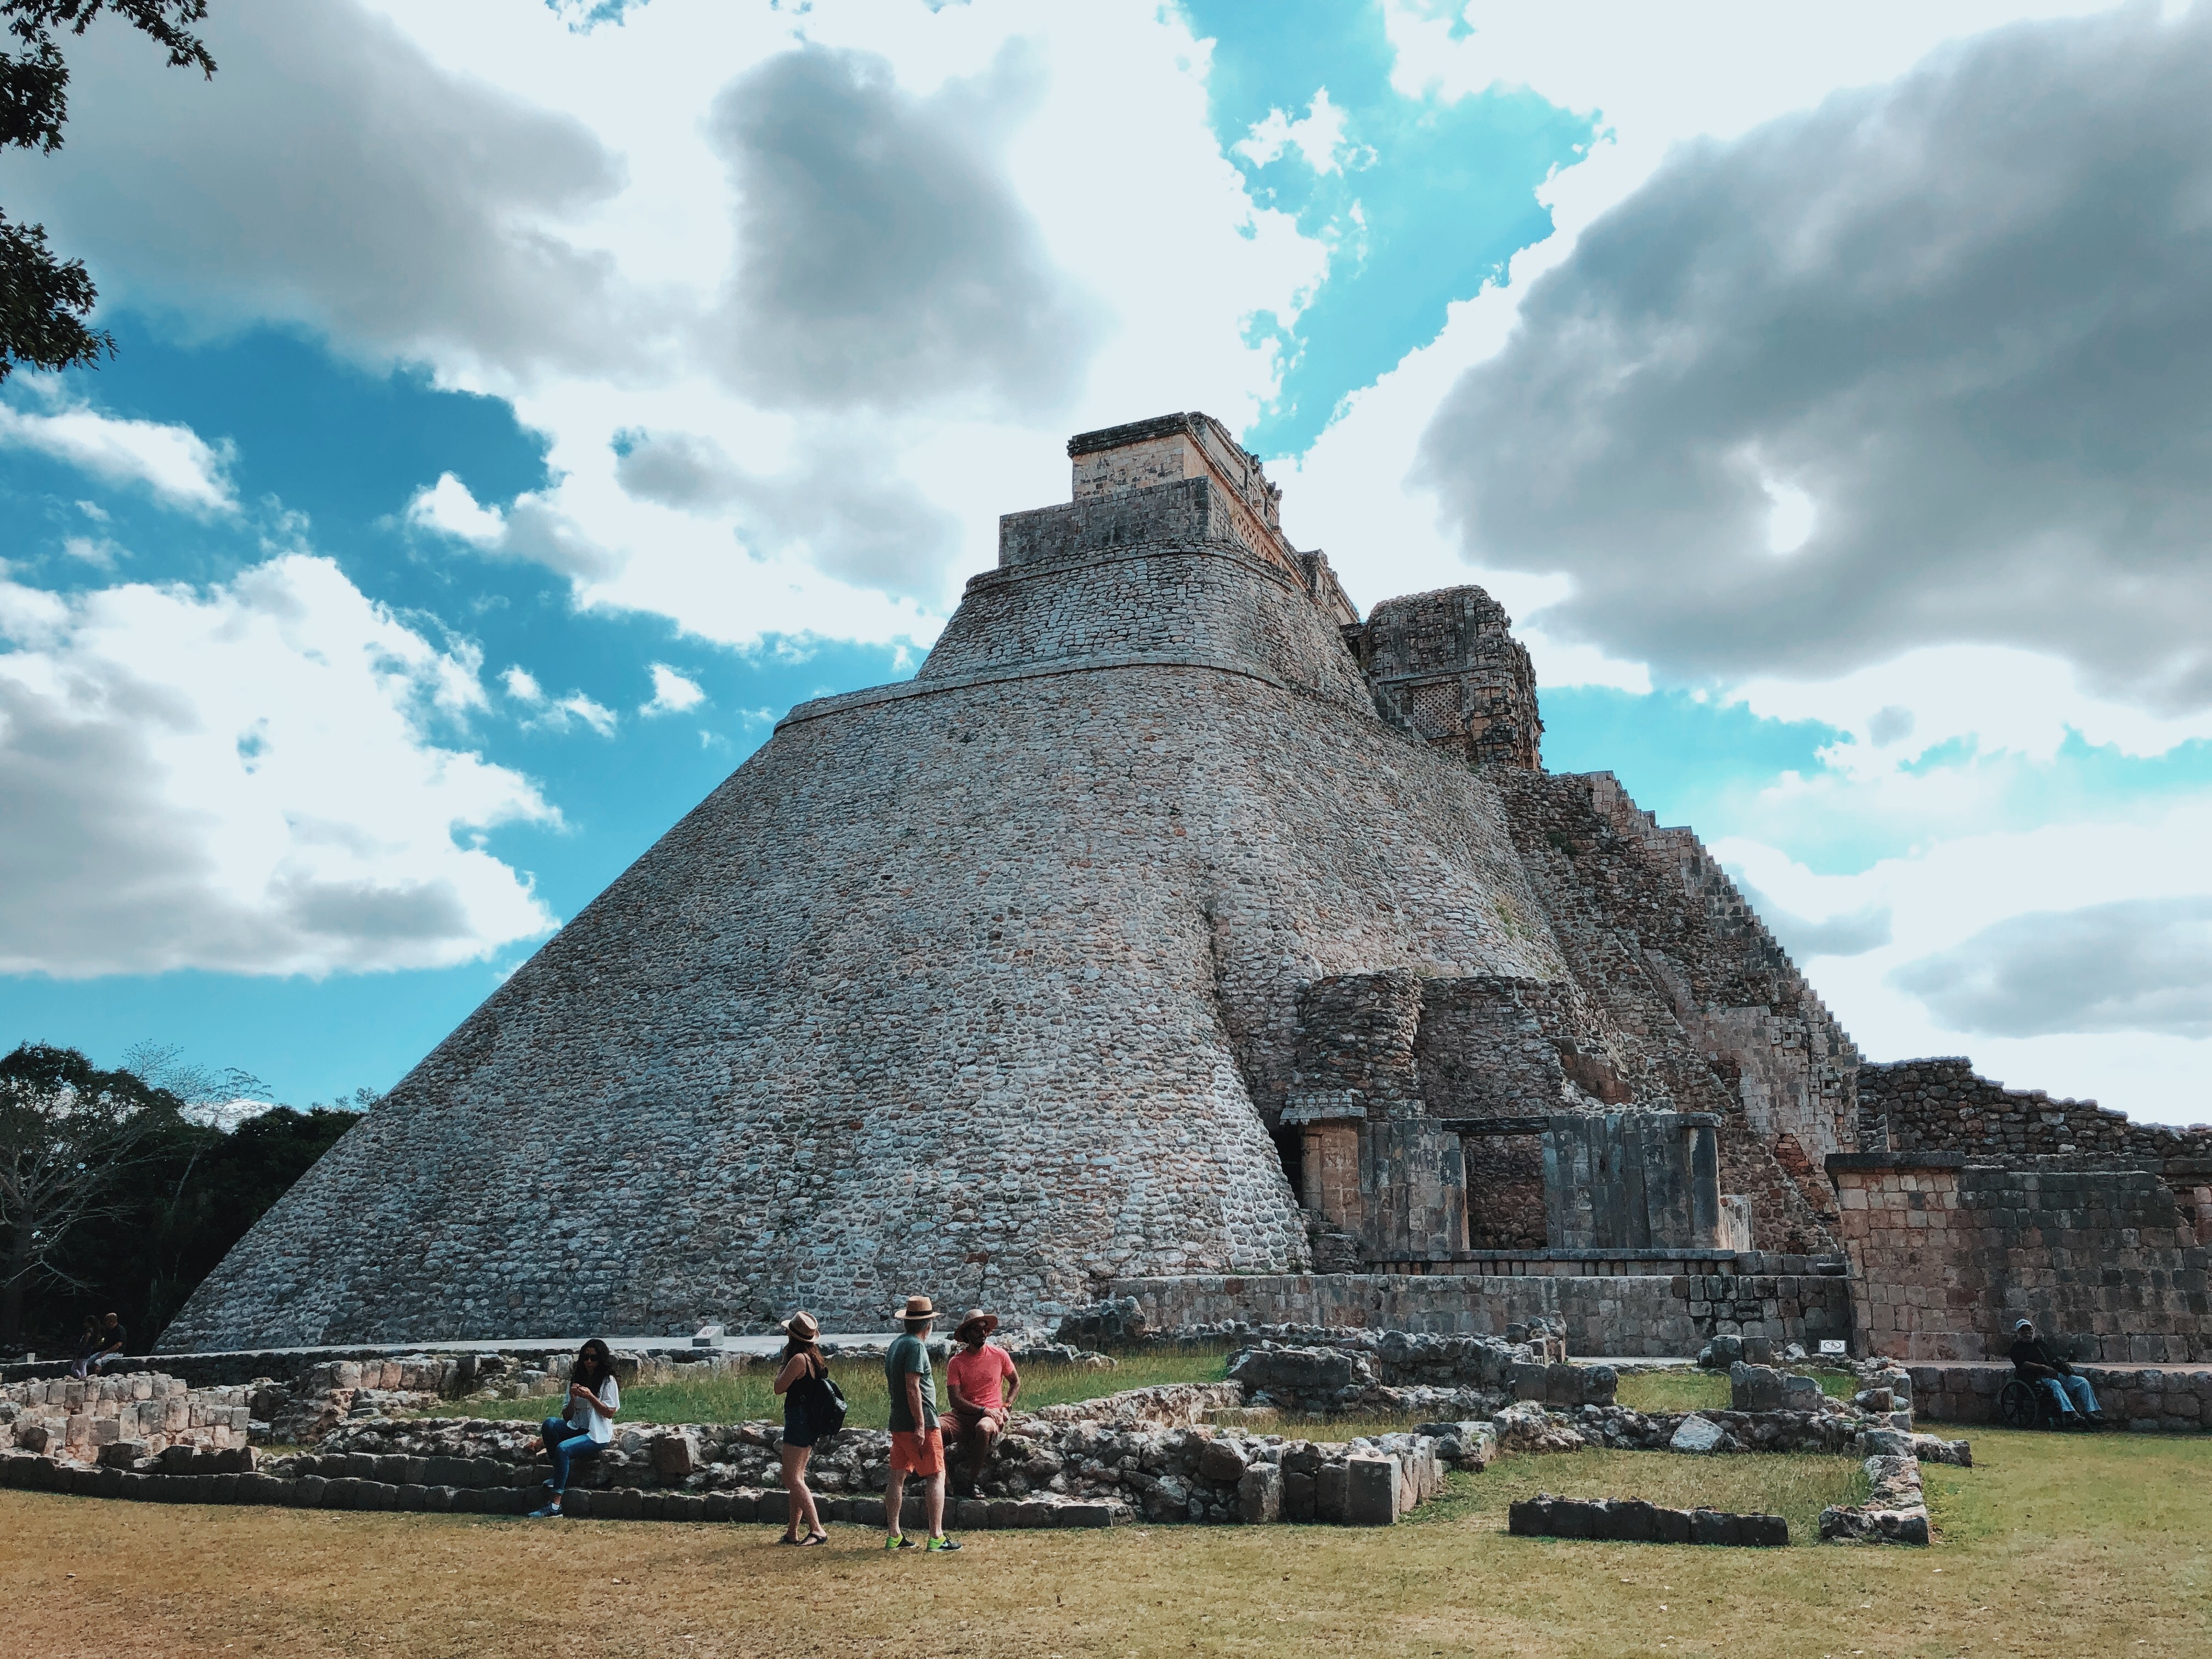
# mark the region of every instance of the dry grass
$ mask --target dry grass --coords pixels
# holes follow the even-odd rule
[[[0,1607],[17,1651],[63,1656],[216,1654],[305,1656],[887,1655],[1358,1654],[1709,1655],[1745,1659],[1998,1654],[2180,1656],[2212,1653],[2212,1547],[2204,1524],[2212,1438],[2069,1437],[1977,1433],[1978,1468],[1928,1470],[1942,1543],[1929,1552],[1818,1547],[1757,1552],[1511,1539],[1500,1530],[1508,1486],[1528,1479],[1562,1490],[1594,1471],[1656,1496],[1686,1468],[1711,1493],[1747,1499],[1731,1483],[1790,1479],[1788,1459],[1671,1460],[1662,1454],[1580,1454],[1459,1479],[1448,1503],[1397,1528],[1151,1528],[974,1534],[957,1557],[883,1556],[872,1534],[839,1526],[832,1547],[803,1553],[773,1546],[771,1528],[171,1507],[0,1492]]]
[[[763,1364],[739,1373],[722,1372],[707,1380],[644,1385],[625,1391],[621,1404],[623,1422],[650,1424],[714,1424],[782,1419],[782,1401],[771,1389],[775,1368]],[[1040,1363],[1020,1367],[1023,1383],[1018,1403],[1024,1409],[1093,1399],[1108,1393],[1165,1383],[1219,1382],[1223,1377],[1227,1350],[1195,1348],[1123,1356],[1115,1370],[1103,1370]],[[887,1428],[889,1394],[880,1358],[832,1359],[830,1371],[849,1402],[848,1427],[871,1429]],[[553,1395],[508,1401],[465,1402],[467,1413],[482,1418],[536,1422],[554,1411],[559,1401]],[[948,1401],[940,1369],[937,1389],[940,1406]],[[457,1403],[445,1403],[428,1415],[451,1414]]]

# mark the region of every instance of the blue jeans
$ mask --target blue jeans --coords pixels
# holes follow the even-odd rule
[[[2094,1414],[2100,1410],[2087,1380],[2078,1376],[2068,1375],[2054,1377],[2035,1379],[2056,1402],[2062,1417],[2072,1416],[2077,1409],[2084,1414]]]
[[[578,1432],[562,1418],[549,1417],[541,1424],[541,1436],[553,1462],[553,1490],[557,1494],[564,1492],[568,1481],[572,1459],[578,1454],[596,1449],[596,1443],[589,1434]]]

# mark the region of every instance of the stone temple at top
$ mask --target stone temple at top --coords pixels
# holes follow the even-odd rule
[[[1207,416],[1181,413],[1074,438],[1072,501],[1004,517],[997,568],[977,575],[915,679],[797,706],[769,741],[511,976],[249,1232],[164,1334],[166,1350],[756,1328],[807,1306],[830,1328],[877,1328],[909,1293],[1031,1319],[1130,1294],[1159,1312],[1480,1330],[1585,1299],[1615,1310],[1601,1352],[1680,1352],[1684,1332],[1770,1326],[1901,1347],[1985,1341],[2016,1296],[1904,1251],[1909,1194],[1973,1187],[1976,1155],[2105,1157],[2128,1226],[2185,1270],[2203,1135],[2166,1142],[2093,1107],[2004,1094],[1952,1060],[1870,1067],[1692,833],[1656,827],[1607,774],[1547,774],[1532,665],[1497,602],[1471,586],[1384,601],[1363,619],[1322,554],[1294,546],[1260,464]],[[2200,1294],[2126,1317],[2187,1349],[2212,1334]],[[2018,1245],[1975,1234],[1993,1261]]]

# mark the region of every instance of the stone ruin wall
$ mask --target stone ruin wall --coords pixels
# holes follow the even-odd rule
[[[1360,1273],[1231,1276],[1199,1275],[1116,1281],[1110,1294],[1135,1298],[1150,1325],[1163,1328],[1246,1322],[1251,1324],[1336,1327],[1506,1339],[1513,1328],[1546,1318],[1560,1322],[1569,1353],[1580,1356],[1677,1358],[1695,1353],[1715,1335],[1746,1335],[1800,1344],[1812,1352],[1823,1339],[1849,1340],[1852,1334],[1851,1283],[1841,1274],[1815,1273],[1804,1257],[1782,1262],[1796,1271],[1745,1273],[1651,1273],[1649,1263],[1624,1262],[1619,1273],[1547,1273],[1493,1277],[1452,1273]]]
[[[1833,1250],[1834,1198],[1812,1159],[1854,1146],[1856,1048],[1691,832],[1660,829],[1626,796],[1610,774],[1546,775],[1492,768],[1517,848],[1531,870],[1550,930],[1607,1029],[1636,1101],[1719,1115],[1723,1190],[1751,1200],[1754,1243],[1762,1249],[1824,1254]]]
[[[1480,588],[1465,586],[1392,599],[1379,604],[1365,622],[1344,627],[1344,635],[1372,690],[1377,712],[1385,720],[1423,739],[1453,750],[1478,765],[1499,764],[1540,771],[1542,725],[1530,654],[1510,633],[1510,619],[1499,604]]]
[[[2145,1170],[2084,1170],[2073,1157],[2008,1158],[2005,1164],[1978,1164],[1961,1152],[1863,1152],[1831,1159],[1855,1284],[1860,1341],[1867,1350],[1903,1360],[2002,1358],[2015,1321],[2027,1316],[2080,1358],[2112,1362],[2212,1362],[2211,1248],[2199,1243],[2191,1222],[2156,1175]]]
[[[1956,1152],[1996,1161],[2063,1155],[2077,1165],[2134,1166],[2159,1174],[2191,1218],[2198,1243],[2212,1244],[2212,1126],[2198,1124],[2186,1129],[2131,1123],[2125,1114],[2087,1101],[2056,1098],[2040,1090],[2013,1090],[1977,1074],[1966,1057],[1938,1057],[1860,1066],[1858,1090],[1859,1146],[1900,1152]]]
[[[90,1463],[111,1445],[136,1446],[143,1453],[159,1453],[172,1446],[224,1449],[247,1445],[252,1389],[240,1386],[192,1389],[181,1377],[142,1371],[89,1377],[23,1381],[0,1385],[0,1452],[11,1449]]]

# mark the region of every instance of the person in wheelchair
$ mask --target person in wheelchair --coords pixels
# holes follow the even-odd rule
[[[2055,1405],[2060,1426],[2102,1428],[2105,1420],[2088,1381],[2075,1374],[2071,1366],[2037,1336],[2032,1320],[2023,1319],[2016,1323],[2014,1339],[2008,1355],[2017,1376],[2040,1391]]]

